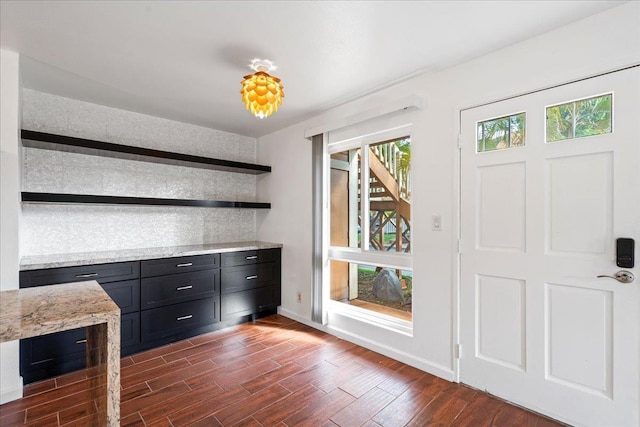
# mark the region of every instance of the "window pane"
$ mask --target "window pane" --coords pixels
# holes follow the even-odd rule
[[[581,100],[558,105],[547,108],[546,112],[547,126],[547,142],[553,142],[607,133],[612,133],[612,94],[605,95]]]
[[[408,270],[399,270],[379,267],[375,266],[338,261],[331,261],[331,299],[409,321],[412,321],[412,272]]]
[[[396,140],[370,145],[368,149],[369,161],[369,251],[411,252],[411,186],[410,177],[411,145],[409,137]]]
[[[358,175],[359,167],[359,150],[349,150],[331,154],[330,193],[331,206],[330,215],[330,242],[331,246],[348,247],[359,247],[360,233],[359,217],[360,217],[358,200],[360,191]]]
[[[509,117],[510,123],[510,147],[525,146],[525,112],[517,115],[511,116]]]
[[[521,146],[525,146],[525,133],[526,123],[525,113],[521,113],[512,115],[478,122],[477,127],[477,152],[491,151]]]
[[[611,94],[584,100],[576,102],[576,111],[575,138],[607,133],[611,133]]]
[[[553,142],[573,138],[573,103],[565,104],[547,108],[546,118],[547,122],[547,142]]]

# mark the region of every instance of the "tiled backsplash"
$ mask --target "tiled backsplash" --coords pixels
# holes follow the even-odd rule
[[[22,256],[62,253],[256,240],[255,209],[243,209],[97,205],[23,204],[20,238]],[[238,201],[256,201],[256,176],[248,175],[29,148],[23,148],[22,191]],[[256,139],[197,126],[61,97],[23,88],[22,109],[22,128],[27,129],[129,145],[244,162],[256,162]]]

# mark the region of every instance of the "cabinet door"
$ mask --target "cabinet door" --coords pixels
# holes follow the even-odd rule
[[[140,280],[138,279],[126,281],[100,284],[105,291],[119,307],[122,315],[129,313],[140,311]]]
[[[138,345],[140,342],[140,312],[134,312],[136,313],[131,313],[121,316],[121,353],[126,353],[126,349]]]
[[[228,294],[222,296],[222,303],[221,308],[222,316],[222,320],[225,320],[240,316],[252,314],[268,309],[277,307],[275,285]]]
[[[141,273],[142,277],[149,277],[188,272],[219,268],[219,254],[202,255],[183,257],[167,258],[141,261]]]
[[[20,271],[20,288],[27,288],[37,286],[65,283],[93,280],[103,283],[128,280],[138,278],[140,274],[140,263],[136,261],[128,262],[91,265],[36,270]]]
[[[219,269],[195,272],[169,275],[150,278],[145,278],[141,280],[142,306],[143,310],[187,301],[210,297],[219,294]]]
[[[142,342],[149,342],[168,337],[199,327],[209,325],[220,321],[219,302],[219,297],[213,297],[147,310],[141,312],[141,336]]]

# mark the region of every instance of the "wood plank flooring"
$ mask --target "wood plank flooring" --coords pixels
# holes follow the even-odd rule
[[[502,426],[552,427],[560,424],[472,389],[440,379],[417,369],[278,315],[274,315],[253,322],[236,326],[123,358],[121,366],[121,426],[177,427],[182,426],[323,426],[375,426]],[[94,426],[97,418],[96,405],[88,396],[92,371],[79,371],[26,386],[24,398],[0,406],[0,426]]]

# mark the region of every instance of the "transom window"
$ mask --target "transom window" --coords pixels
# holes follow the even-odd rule
[[[546,142],[554,142],[608,133],[612,133],[612,93],[569,102],[552,106],[546,108]]]
[[[526,113],[522,112],[506,116],[486,120],[477,123],[477,152],[484,152],[524,146],[525,142]]]

